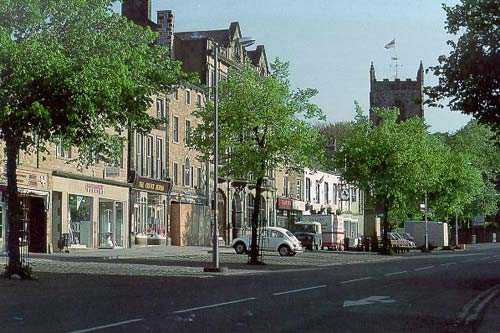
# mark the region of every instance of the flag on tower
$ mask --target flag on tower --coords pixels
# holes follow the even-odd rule
[[[385,49],[390,49],[395,47],[395,38],[391,41],[386,45],[385,44]]]

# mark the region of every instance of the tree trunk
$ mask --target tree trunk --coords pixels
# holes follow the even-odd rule
[[[389,199],[384,200],[384,209],[383,214],[384,212],[383,225],[384,229],[383,238],[383,242],[382,253],[385,254],[392,254],[391,246],[390,241],[388,237],[389,227],[390,227],[388,218],[389,206]]]
[[[261,199],[262,189],[263,177],[258,177],[256,184],[256,189],[255,187],[256,193],[254,203],[254,207],[252,216],[251,221],[252,232],[251,236],[251,240],[250,259],[249,264],[258,264],[262,263],[258,259],[258,251],[259,253],[257,238],[257,232],[261,202],[260,197]]]
[[[5,273],[5,277],[9,278],[14,274],[24,277],[20,255],[19,246],[22,227],[20,221],[20,207],[18,198],[17,183],[17,159],[19,151],[19,141],[14,138],[6,138],[7,162],[7,198],[8,240],[8,262]]]

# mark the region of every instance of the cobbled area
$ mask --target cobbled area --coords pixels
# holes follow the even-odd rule
[[[181,254],[156,254],[152,256],[94,256],[80,256],[76,255],[60,256],[43,255],[30,258],[30,263],[35,274],[38,272],[111,275],[195,277],[199,278],[212,277],[214,273],[207,273],[203,272],[203,267],[211,267],[212,261],[212,254],[206,251],[197,253]],[[228,271],[218,275],[236,275],[267,274],[288,271],[310,270],[328,266],[377,262],[398,259],[398,257],[390,257],[382,256],[372,253],[344,252],[331,252],[327,251],[307,252],[291,257],[283,257],[273,253],[264,253],[262,260],[267,265],[247,265],[248,257],[244,255],[238,255],[226,248],[219,256],[221,267],[227,267]]]

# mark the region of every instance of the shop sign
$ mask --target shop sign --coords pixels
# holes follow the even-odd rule
[[[85,183],[85,188],[86,192],[96,194],[104,194],[104,185],[100,184]]]
[[[301,201],[293,200],[292,205],[292,209],[294,210],[301,211],[305,211],[306,206],[304,201]]]
[[[292,200],[288,198],[278,198],[277,201],[277,209],[284,210],[291,210],[292,206]]]
[[[171,183],[169,182],[152,179],[141,177],[137,177],[134,183],[134,188],[142,190],[158,192],[163,193],[169,193],[171,188]]]
[[[46,190],[48,183],[48,174],[40,172],[32,171],[21,169],[17,169],[16,171],[18,188],[19,187],[32,188]],[[4,166],[2,172],[0,176],[0,184],[7,184],[7,180],[6,169]]]

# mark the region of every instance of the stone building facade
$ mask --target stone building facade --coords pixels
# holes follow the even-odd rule
[[[370,119],[376,126],[380,120],[372,109],[376,107],[383,108],[397,107],[401,111],[397,121],[405,120],[411,117],[417,116],[423,118],[424,116],[423,98],[424,78],[424,72],[422,62],[417,72],[417,76],[416,80],[407,79],[403,80],[398,79],[392,80],[385,79],[381,81],[377,80],[373,63],[370,68]]]
[[[21,220],[29,252],[50,252],[62,248],[64,236],[68,239],[67,244],[69,248],[102,248],[127,247],[129,228],[128,220],[129,202],[129,187],[126,169],[127,153],[124,149],[122,160],[113,166],[102,163],[86,168],[78,168],[74,160],[78,155],[78,150],[73,147],[64,147],[60,144],[48,144],[44,153],[37,150],[30,153],[20,153],[17,172],[18,182],[18,194],[22,212]],[[5,251],[7,227],[6,214],[6,170],[0,171],[0,251]],[[1,158],[5,162],[6,157],[1,149]]]

